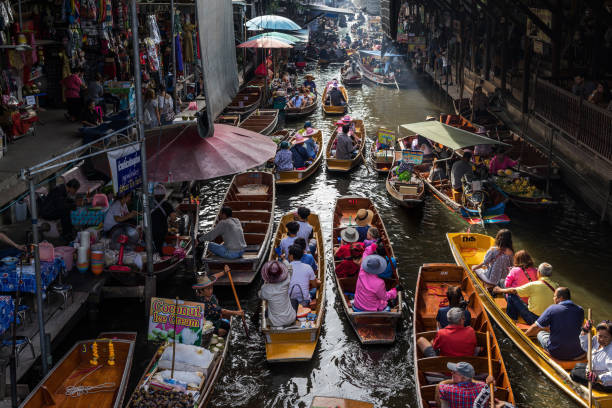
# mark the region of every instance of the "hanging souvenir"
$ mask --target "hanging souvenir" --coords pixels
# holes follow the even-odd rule
[[[155,15],[148,15],[147,18],[147,25],[149,32],[149,39],[151,39],[156,45],[161,43],[161,37],[159,29],[157,24],[156,17]]]
[[[184,33],[183,47],[184,61],[187,63],[193,63],[194,61],[193,35],[195,30],[195,25],[190,23],[188,17],[184,27],[183,25]]]
[[[180,15],[180,10],[176,9],[174,15],[174,21],[173,19],[174,25],[174,31],[175,35],[180,34],[182,34],[182,29]]]
[[[147,52],[149,65],[151,71],[156,72],[160,69],[160,63],[156,43],[149,37],[144,40]]]
[[[176,56],[177,72],[183,72],[183,59],[181,45],[180,36],[176,34],[175,39],[175,46]]]
[[[3,1],[1,4],[0,2],[0,30],[4,30],[9,24],[10,26],[8,13],[5,5]]]

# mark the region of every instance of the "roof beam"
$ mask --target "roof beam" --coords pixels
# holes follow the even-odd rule
[[[533,22],[533,23],[553,41],[556,41],[556,37],[550,27],[546,24],[534,13],[520,0],[509,0],[517,5],[519,9],[523,11]]]

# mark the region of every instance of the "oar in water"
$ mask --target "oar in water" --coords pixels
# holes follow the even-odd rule
[[[493,377],[492,362],[491,351],[490,338],[490,334],[491,333],[487,332],[486,343],[487,348],[488,370],[489,376]],[[490,383],[489,385],[490,389],[490,406],[491,408],[495,408],[494,383]]]
[[[230,269],[228,265],[224,265],[224,270],[227,275],[232,288],[233,293],[236,301],[238,310],[242,312],[242,310],[232,278]],[[244,314],[241,317],[246,336],[248,338],[250,337]]]
[[[587,376],[591,372],[592,368],[592,336],[590,328],[587,337],[588,335],[587,362]],[[589,379],[588,384],[588,407],[591,408],[592,406],[592,388],[593,384]],[[588,308],[587,313],[587,322],[591,322],[591,310],[592,309]]]

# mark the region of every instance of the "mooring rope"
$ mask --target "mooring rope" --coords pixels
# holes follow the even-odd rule
[[[91,394],[93,393],[110,391],[114,390],[117,384],[110,382],[112,383],[104,383],[99,385],[91,386],[70,386],[66,387],[65,395],[72,397],[79,397],[86,394]]]

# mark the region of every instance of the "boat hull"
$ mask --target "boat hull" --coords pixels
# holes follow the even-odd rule
[[[327,97],[327,92],[328,86],[326,86],[322,96],[322,106],[323,112],[327,115],[342,115],[347,112],[349,103],[348,95],[344,86],[339,86],[340,90],[343,94],[347,105],[342,106],[338,106],[328,105],[325,104]]]
[[[265,135],[270,135],[275,129],[278,123],[279,109],[256,109],[248,115],[245,119],[241,121],[238,127],[258,133]]]
[[[319,129],[316,133],[311,136],[316,142],[318,144],[319,148],[317,155],[310,166],[304,170],[298,170],[277,172],[276,185],[294,185],[302,183],[309,178],[320,168],[323,157],[323,144],[322,133]]]

